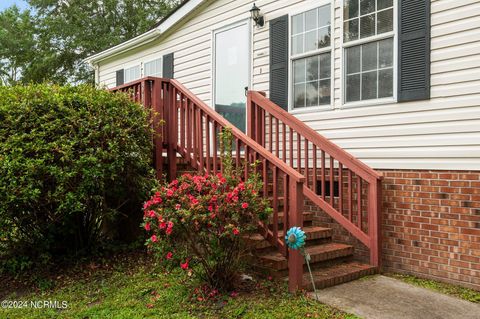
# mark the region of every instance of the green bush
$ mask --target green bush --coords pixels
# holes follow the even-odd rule
[[[10,249],[22,250],[21,254],[43,259],[66,254],[91,253],[99,244],[127,236],[119,225],[133,219],[136,229],[141,221],[141,204],[149,195],[156,184],[151,164],[152,152],[152,136],[147,113],[141,106],[132,102],[124,94],[116,94],[86,86],[52,86],[46,85],[0,87],[0,245]]]

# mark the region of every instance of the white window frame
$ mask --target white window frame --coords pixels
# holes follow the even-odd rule
[[[345,4],[345,0],[342,0],[340,9],[341,13],[340,21],[341,37],[340,35],[341,65],[341,108],[348,109],[346,108],[351,108],[382,105],[395,103],[397,102],[398,68],[398,0],[393,0],[393,31],[376,35],[362,39],[355,40],[344,43],[344,22],[343,9]],[[393,97],[373,99],[351,102],[346,102],[346,70],[345,66],[346,60],[345,53],[346,49],[352,47],[363,44],[375,42],[391,38],[393,41]]]
[[[335,78],[334,74],[335,66],[334,68],[335,30],[335,15],[334,17],[335,5],[333,0],[323,0],[319,1],[311,0],[290,13],[289,12],[288,49],[288,97],[289,95],[288,106],[289,113],[296,114],[317,112],[318,111],[325,111],[334,109],[334,78]],[[330,96],[330,104],[326,104],[317,106],[312,106],[294,109],[293,66],[293,61],[299,59],[300,59],[319,55],[330,52],[331,57],[330,84],[331,89]],[[298,54],[292,56],[292,21],[293,16],[330,4],[331,34],[331,39],[330,46],[306,53]]]
[[[146,76],[155,77],[159,77],[159,78],[163,77],[163,57],[159,57],[151,60],[149,60],[145,62],[143,62],[142,75],[142,77],[148,77]],[[155,61],[160,61],[160,73],[157,75],[146,75],[146,64],[154,62],[157,62]]]
[[[127,67],[124,67],[124,82],[127,83],[132,82],[138,80],[142,78],[142,63],[139,64],[131,65]],[[127,77],[126,76],[127,70],[130,70],[134,68],[139,68],[139,77],[135,79],[132,79],[127,81]]]

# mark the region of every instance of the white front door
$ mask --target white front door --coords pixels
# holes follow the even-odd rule
[[[246,104],[245,87],[248,87],[250,83],[250,29],[249,20],[245,21],[214,31],[214,109],[229,121],[244,132],[246,131]]]

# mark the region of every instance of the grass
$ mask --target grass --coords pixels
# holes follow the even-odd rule
[[[65,309],[34,309],[30,307],[22,309],[0,309],[0,318],[89,318],[123,318],[127,319],[142,318],[279,318],[324,318],[351,319],[358,318],[309,299],[302,294],[294,295],[288,294],[285,284],[266,280],[257,282],[254,290],[250,292],[240,292],[237,297],[224,296],[214,302],[199,302],[192,298],[188,285],[182,284],[183,275],[179,272],[165,273],[150,258],[136,257],[101,266],[93,264],[80,267],[71,274],[63,274],[43,281],[55,283],[53,288],[38,281],[36,288],[9,294],[0,300],[37,300],[66,301],[69,306]]]
[[[449,295],[457,297],[461,299],[476,303],[480,303],[480,292],[475,290],[455,285],[439,282],[434,280],[424,279],[419,278],[414,276],[401,274],[387,274],[391,277],[398,279],[410,284],[421,287]]]

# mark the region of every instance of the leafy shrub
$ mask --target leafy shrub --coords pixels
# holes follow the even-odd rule
[[[227,291],[233,289],[245,256],[248,252],[248,248],[244,243],[245,236],[257,230],[259,221],[267,218],[271,210],[268,206],[268,202],[258,195],[262,185],[257,174],[253,176],[245,182],[241,182],[240,173],[231,168],[231,150],[229,155],[224,157],[224,174],[194,176],[186,174],[168,184],[161,186],[152,198],[144,204],[144,227],[150,237],[147,241],[147,245],[155,250],[162,258],[191,273],[199,268],[198,276],[215,289]],[[191,265],[199,265],[196,268]]]
[[[116,94],[86,86],[71,86],[29,85],[31,86],[0,87],[0,241],[9,249],[23,247],[25,254],[35,252],[37,258],[48,259],[54,254],[89,252],[106,240],[126,235],[111,230],[122,219],[135,219],[141,222],[141,205],[156,184],[151,165],[152,137],[147,114],[143,107],[130,101],[126,95]]]

